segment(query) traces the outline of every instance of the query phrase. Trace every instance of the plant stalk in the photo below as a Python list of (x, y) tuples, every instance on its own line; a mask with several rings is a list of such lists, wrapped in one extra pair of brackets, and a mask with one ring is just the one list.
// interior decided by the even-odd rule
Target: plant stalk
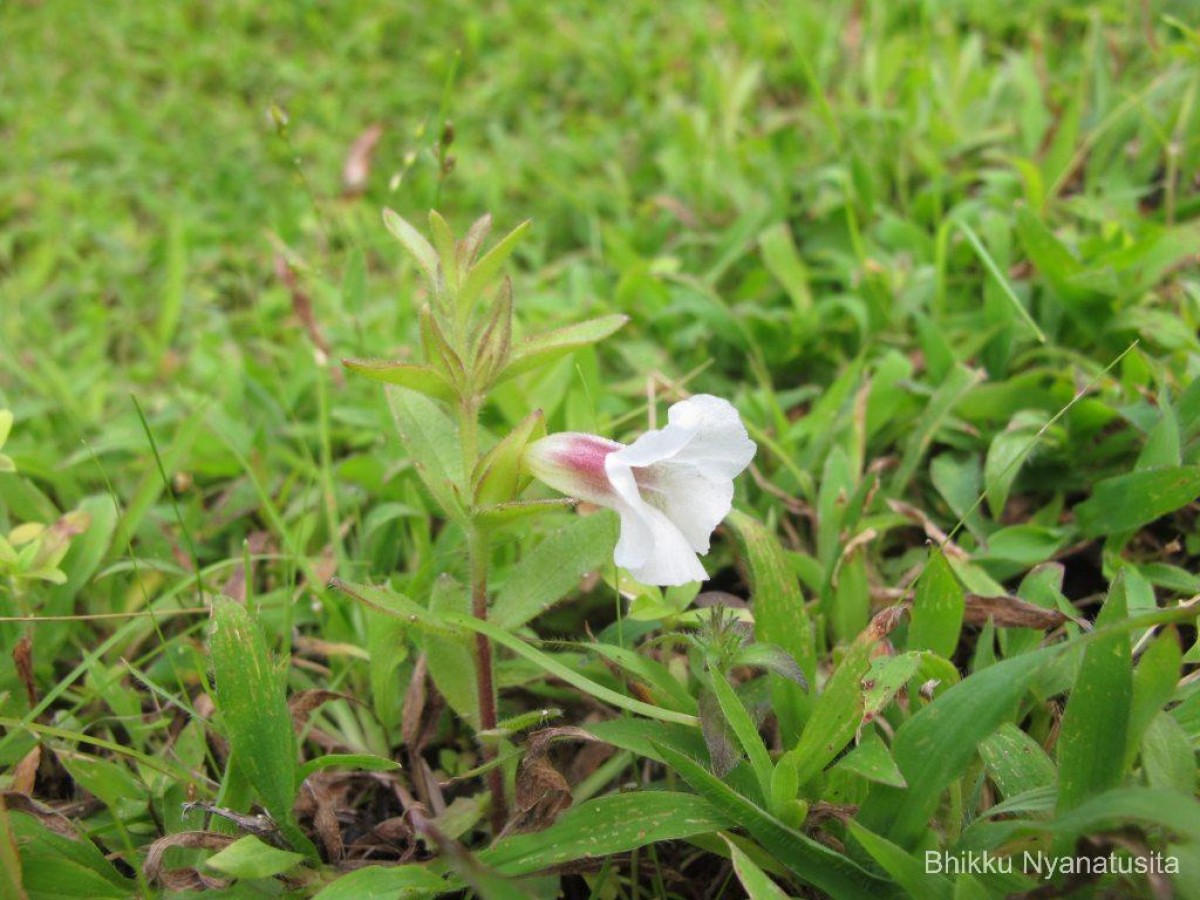
[[(486, 621), (488, 617), (487, 585), (490, 550), (486, 533), (473, 521), (467, 525), (470, 590), (472, 614), (477, 620)], [(477, 633), (475, 637), (479, 730), (493, 732), (497, 724), (496, 697), (491, 643), (485, 635)], [(463, 396), (460, 409), (461, 419), (460, 440), (462, 447), (466, 491), (470, 497), (472, 476), (478, 455), (478, 423), (479, 397)], [(503, 771), (498, 767), (492, 767), (487, 774), (488, 787), (492, 797), (491, 818), (494, 836), (498, 836), (507, 822), (507, 811), (504, 793)], [(494, 761), (497, 754), (496, 748), (485, 743), (481, 745), (484, 764)]]
[[(477, 686), (479, 706), (479, 726), (481, 731), (493, 731), (497, 724), (496, 700), (491, 643), (485, 635), (477, 633), (475, 637)], [(488, 616), (487, 575), (489, 560), (489, 549), (486, 535), (476, 526), (472, 525), (469, 532), (470, 582), (472, 613), (477, 620), (486, 621)], [(491, 817), (494, 836), (498, 836), (507, 822), (507, 812), (504, 791), (503, 773), (500, 767), (493, 767), (487, 772), (488, 786), (492, 797)], [(483, 761), (487, 764), (495, 759), (497, 752), (494, 746), (482, 744)]]

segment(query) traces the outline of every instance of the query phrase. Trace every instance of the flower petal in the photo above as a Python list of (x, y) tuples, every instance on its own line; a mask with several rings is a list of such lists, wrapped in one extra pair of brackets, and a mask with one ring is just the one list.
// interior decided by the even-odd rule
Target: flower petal
[(670, 586), (707, 579), (707, 574), (688, 538), (664, 512), (643, 500), (631, 469), (619, 462), (609, 463), (606, 459), (606, 468), (620, 501), (614, 506), (621, 518), (620, 536), (614, 552), (615, 562), (628, 570), (634, 578), (646, 584)]
[(749, 437), (738, 412), (728, 401), (711, 395), (699, 394), (672, 405), (668, 411), (668, 425), (663, 429), (645, 433), (630, 445), (616, 452), (621, 462), (634, 467), (646, 467), (669, 460), (690, 463), (702, 468), (711, 476), (731, 479), (742, 472), (754, 457), (757, 447)]
[(750, 438), (738, 412), (728, 401), (711, 395), (699, 394), (675, 404), (668, 411), (668, 431), (675, 428), (691, 431), (696, 435), (673, 456), (676, 461), (692, 463), (715, 475), (730, 479), (736, 477), (750, 464), (758, 448)]
[[(624, 507), (619, 510), (621, 515), (621, 538), (614, 553), (614, 560), (636, 579), (644, 584), (663, 586), (675, 586), (708, 579), (707, 573), (687, 539), (665, 514), (648, 505), (638, 509)], [(631, 557), (622, 554), (622, 544), (628, 550), (634, 537), (649, 535), (650, 552), (645, 554), (638, 552)], [(643, 557), (638, 563), (633, 560), (637, 557)]]
[(718, 476), (714, 478), (711, 471), (689, 463), (678, 462), (677, 459), (649, 466), (640, 482), (643, 496), (648, 504), (661, 510), (678, 527), (694, 551), (705, 554), (709, 551), (712, 532), (731, 510), (734, 493), (733, 481), (729, 478)]
[(666, 428), (647, 432), (638, 437), (633, 443), (615, 452), (614, 457), (627, 467), (646, 467), (675, 457), (691, 443), (696, 436), (695, 429), (668, 425)]

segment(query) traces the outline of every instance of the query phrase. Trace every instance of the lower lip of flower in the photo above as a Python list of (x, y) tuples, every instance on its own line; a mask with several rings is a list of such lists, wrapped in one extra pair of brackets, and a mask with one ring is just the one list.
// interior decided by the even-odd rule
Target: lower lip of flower
[(661, 501), (665, 500), (666, 494), (654, 472), (652, 467), (632, 467), (631, 470), (640, 495), (647, 502), (655, 506), (661, 506)]

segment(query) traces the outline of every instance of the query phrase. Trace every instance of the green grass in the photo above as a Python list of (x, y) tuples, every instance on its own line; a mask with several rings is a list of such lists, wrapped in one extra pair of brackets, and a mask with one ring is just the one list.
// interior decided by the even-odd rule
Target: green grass
[[(396, 896), (468, 887), (481, 896), (697, 897), (714, 884), (755, 896), (883, 893), (920, 889), (942, 896), (996, 896), (1038, 887), (1037, 876), (926, 876), (923, 851), (1161, 852), (1179, 858), (1178, 896), (1200, 896), (1195, 759), (1200, 732), (1195, 618), (1179, 608), (1200, 593), (1200, 192), (1200, 30), (1187, 1), (539, 4), (493, 4), (11, 3), (0, 6), (0, 406), (15, 416), (0, 464), (0, 585), (0, 897), (159, 895), (216, 877), (248, 895)], [(631, 439), (685, 390), (726, 396), (740, 409), (760, 452), (706, 563), (715, 588), (749, 599), (760, 639), (790, 652), (812, 685), (807, 694), (762, 662), (744, 666), (679, 589), (618, 598), (607, 529), (567, 511), (506, 527), (491, 546), (501, 718), (517, 726), (482, 743), (475, 738), (467, 539), (424, 488), (378, 384), (341, 370), (340, 357), (418, 360), (422, 273), (381, 222), (385, 206), (426, 230), (433, 207), (459, 232), (490, 211), (497, 237), (532, 219), (510, 262), (519, 336), (620, 312), (631, 319), (614, 337), (496, 387), (481, 415), (485, 446), (541, 407), (547, 427)], [(483, 746), (496, 746), (506, 784), (566, 785), (579, 805), (552, 823), (555, 792), (543, 792), (524, 826), (548, 833), (497, 838), (487, 816)], [(350, 144), (375, 122), (383, 129), (361, 194), (342, 190)], [(245, 604), (233, 638), (211, 643), (210, 608), (223, 593)], [(606, 760), (574, 731), (539, 749), (528, 728), (579, 725), (618, 750)], [(1150, 896), (1145, 877), (1105, 876), (1085, 889)], [(418, 799), (431, 817), (418, 834), (387, 825)], [(588, 854), (607, 857), (578, 874), (523, 877)], [(381, 588), (370, 604), (325, 586), (332, 578)], [(234, 817), (266, 808), (277, 825), (255, 834)], [(340, 877), (367, 861), (413, 865)], [(724, 754), (740, 764), (718, 779), (709, 765)]]

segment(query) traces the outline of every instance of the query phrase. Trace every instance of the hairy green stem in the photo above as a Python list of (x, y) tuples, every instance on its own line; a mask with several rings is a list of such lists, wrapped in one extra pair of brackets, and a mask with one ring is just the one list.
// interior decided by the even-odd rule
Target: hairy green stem
[[(488, 619), (487, 585), (490, 549), (486, 534), (473, 520), (467, 528), (470, 579), (471, 615), (480, 622)], [(491, 642), (484, 634), (477, 632), (475, 638), (479, 730), (486, 732), (495, 730), (497, 723), (496, 696)], [(460, 439), (463, 455), (465, 490), (469, 498), (472, 488), (472, 474), (478, 457), (478, 398), (473, 396), (462, 398)], [(492, 797), (491, 816), (494, 834), (499, 835), (508, 819), (504, 791), (503, 773), (500, 767), (493, 767), (487, 772), (488, 786)], [(497, 752), (495, 747), (485, 744), (482, 749), (484, 764), (493, 761)]]

